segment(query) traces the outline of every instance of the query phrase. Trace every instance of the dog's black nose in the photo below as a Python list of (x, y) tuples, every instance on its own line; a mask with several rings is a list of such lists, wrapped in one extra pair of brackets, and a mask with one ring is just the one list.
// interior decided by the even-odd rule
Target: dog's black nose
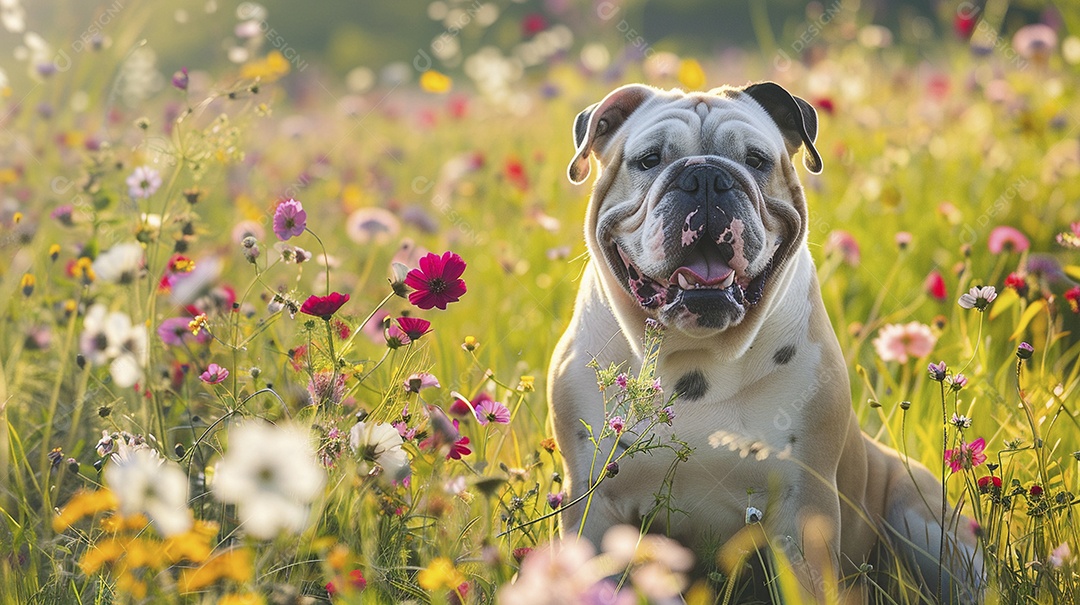
[(686, 168), (675, 183), (675, 187), (687, 193), (694, 193), (710, 191), (717, 193), (722, 193), (731, 189), (735, 186), (735, 181), (731, 174), (722, 168), (709, 165)]

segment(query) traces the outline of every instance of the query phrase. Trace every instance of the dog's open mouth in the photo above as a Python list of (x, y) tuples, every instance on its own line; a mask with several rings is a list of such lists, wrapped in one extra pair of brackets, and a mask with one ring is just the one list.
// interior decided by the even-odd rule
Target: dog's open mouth
[(730, 266), (724, 259), (718, 246), (703, 240), (687, 256), (682, 263), (670, 276), (663, 278), (646, 275), (630, 260), (629, 256), (617, 243), (613, 244), (625, 267), (629, 291), (644, 309), (660, 309), (671, 311), (683, 306), (692, 311), (704, 305), (748, 307), (757, 303), (762, 297), (772, 266), (772, 260), (759, 275), (753, 276), (744, 275)]

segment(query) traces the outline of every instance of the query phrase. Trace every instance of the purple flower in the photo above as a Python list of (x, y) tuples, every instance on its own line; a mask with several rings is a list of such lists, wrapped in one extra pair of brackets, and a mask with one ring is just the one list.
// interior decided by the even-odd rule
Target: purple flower
[(609, 424), (610, 428), (618, 434), (622, 433), (625, 427), (625, 423), (624, 419), (620, 416), (615, 416), (609, 420)]
[(436, 377), (429, 373), (425, 372), (411, 374), (404, 384), (404, 389), (410, 393), (418, 393), (425, 388), (440, 388), (441, 386)]
[(301, 203), (293, 199), (289, 199), (279, 204), (275, 210), (273, 222), (273, 229), (278, 238), (284, 241), (301, 234), (305, 230), (307, 215)]
[(487, 399), (480, 402), (475, 408), (475, 414), (480, 424), (483, 425), (493, 422), (500, 424), (508, 424), (511, 418), (509, 410), (504, 404), (490, 399)]
[(200, 380), (208, 384), (219, 384), (225, 380), (229, 375), (229, 371), (215, 363), (211, 363), (207, 368), (200, 376)]
[(959, 391), (967, 384), (968, 380), (963, 374), (957, 374), (947, 380), (953, 390)]
[(1016, 354), (1019, 359), (1023, 360), (1030, 359), (1034, 353), (1034, 349), (1032, 345), (1026, 341), (1020, 343), (1017, 348)]
[(186, 91), (188, 87), (189, 81), (188, 69), (183, 67), (172, 76), (171, 82), (174, 87), (182, 91)]
[(560, 492), (558, 493), (549, 493), (547, 496), (547, 502), (550, 508), (557, 509), (561, 507), (565, 497), (564, 493)]
[(945, 361), (941, 361), (937, 364), (931, 363), (928, 366), (928, 371), (931, 379), (940, 382), (946, 378), (947, 368)]
[(627, 373), (620, 373), (615, 380), (616, 384), (623, 390), (627, 390), (629, 379)]
[(163, 320), (157, 329), (157, 334), (166, 346), (183, 346), (185, 341), (193, 341), (202, 345), (210, 340), (210, 334), (202, 329), (197, 335), (192, 335), (190, 327), (191, 317), (180, 317), (174, 317)]
[(150, 197), (160, 188), (162, 181), (158, 171), (146, 166), (138, 166), (126, 180), (130, 196), (136, 199), (144, 199)]

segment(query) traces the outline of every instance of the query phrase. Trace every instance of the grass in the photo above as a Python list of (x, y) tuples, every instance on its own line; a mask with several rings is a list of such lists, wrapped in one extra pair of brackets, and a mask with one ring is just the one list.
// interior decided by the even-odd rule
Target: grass
[[(517, 574), (521, 552), (557, 536), (549, 495), (561, 494), (561, 459), (549, 440), (544, 378), (550, 352), (568, 320), (586, 253), (580, 231), (588, 190), (565, 181), (573, 116), (612, 87), (558, 62), (522, 88), (533, 102), (525, 118), (478, 96), (457, 92), (448, 97), (407, 87), (347, 97), (337, 92), (300, 105), (268, 63), (252, 64), (244, 74), (216, 69), (186, 92), (171, 89), (132, 110), (12, 114), (0, 178), (5, 198), (0, 235), (4, 330), (0, 330), (0, 512), (0, 603), (208, 602), (325, 602), (328, 581), (336, 586), (335, 602), (487, 602)], [(983, 437), (988, 461), (959, 472), (943, 471), (949, 496), (978, 521), (989, 564), (988, 603), (1077, 602), (1077, 564), (1059, 545), (1077, 548), (1079, 317), (1067, 294), (1080, 278), (1080, 252), (1055, 240), (1078, 220), (1080, 103), (1075, 68), (1055, 56), (1048, 65), (1011, 63), (998, 56), (974, 57), (948, 42), (933, 63), (915, 63), (899, 49), (871, 57), (854, 43), (835, 43), (828, 65), (771, 74), (752, 61), (738, 67), (752, 78), (775, 77), (819, 106), (823, 175), (803, 175), (810, 206), (810, 240), (830, 316), (848, 362), (855, 410), (864, 429), (933, 469), (943, 469), (943, 450)], [(311, 505), (303, 523), (262, 540), (245, 529), (248, 501), (214, 499), (214, 477), (226, 466), (276, 454), (272, 442), (242, 461), (228, 443), (256, 419), (309, 427), (330, 467), (311, 503), (293, 492), (304, 466), (287, 457), (262, 478), (293, 500), (270, 512)], [(111, 456), (119, 441), (151, 448), (184, 473), (185, 508), (198, 523), (172, 536), (122, 503), (169, 499), (162, 476), (130, 470), (103, 490), (108, 467), (136, 468)], [(392, 260), (414, 269), (425, 250), (452, 250), (465, 260), (468, 292), (445, 310), (419, 310), (391, 292)], [(85, 318), (96, 303), (148, 329), (148, 350), (135, 388), (94, 358)], [(368, 425), (403, 420), (411, 477), (395, 483), (347, 445), (358, 416)], [(904, 362), (882, 360), (872, 343), (885, 325), (910, 322), (927, 325), (936, 341), (931, 354)], [(143, 243), (146, 269), (122, 283), (83, 278), (78, 263), (131, 240)], [(282, 263), (271, 221), (277, 201), (291, 197), (304, 203), (308, 229), (288, 242), (317, 256), (304, 264)], [(461, 419), (459, 436), (434, 408), (450, 410), (456, 392), (474, 401), (481, 392), (508, 406), (509, 425)], [(423, 316), (435, 331), (392, 351), (381, 334), (381, 314)], [(104, 86), (91, 71), (76, 70), (29, 89), (22, 108), (57, 99), (63, 90)], [(156, 332), (163, 320), (204, 314), (208, 341), (166, 345)], [(288, 310), (332, 290), (351, 295), (332, 322)], [(385, 232), (350, 232), (347, 216), (369, 206), (388, 210), (395, 223)], [(1015, 227), (1031, 242), (1028, 249), (990, 253), (987, 240), (998, 226)], [(125, 181), (139, 165), (154, 168), (163, 182), (146, 199), (133, 198)], [(691, 603), (724, 602), (724, 574), (699, 579), (686, 594)], [(984, 312), (960, 308), (956, 299), (973, 285), (995, 285), (999, 296)], [(933, 381), (925, 366), (940, 360), (969, 380), (959, 391)], [(184, 254), (207, 280), (194, 297), (176, 294), (188, 276), (173, 255)], [(259, 242), (256, 263), (248, 263), (236, 227), (244, 220)], [(442, 386), (410, 394), (403, 385), (416, 372), (431, 372)], [(231, 372), (219, 385), (198, 379), (211, 362)], [(939, 300), (924, 285), (931, 271), (940, 272), (947, 294)], [(341, 377), (345, 393), (305, 388), (314, 379), (333, 384)], [(463, 435), (471, 452), (452, 460), (445, 453)], [(877, 594), (881, 602), (917, 602), (913, 593)], [(1024, 297), (1004, 284), (1015, 272), (1030, 290)], [(547, 101), (537, 92), (541, 83), (557, 83), (560, 95)], [(155, 486), (131, 496), (131, 485), (150, 476)], [(1031, 360), (1017, 362), (1020, 341), (1033, 345)], [(1002, 480), (999, 491), (978, 485), (990, 473)], [(954, 412), (972, 419), (962, 430), (947, 421)], [(600, 380), (608, 385), (619, 370), (598, 367)], [(165, 274), (179, 274), (171, 291), (160, 288)], [(621, 80), (645, 79), (633, 64)], [(1005, 90), (1005, 101), (988, 100), (987, 90)], [(315, 86), (293, 73), (287, 84)], [(71, 225), (53, 212), (67, 206)]]

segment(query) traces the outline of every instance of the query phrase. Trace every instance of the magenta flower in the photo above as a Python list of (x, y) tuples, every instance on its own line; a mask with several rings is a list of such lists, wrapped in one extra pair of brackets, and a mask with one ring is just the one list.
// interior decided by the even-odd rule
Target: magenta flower
[(466, 284), (460, 277), (466, 268), (466, 264), (459, 255), (447, 250), (441, 257), (433, 253), (428, 254), (419, 260), (419, 269), (413, 269), (406, 275), (405, 285), (413, 289), (409, 296), (410, 303), (424, 310), (436, 307), (443, 311), (449, 303), (458, 301), (466, 291)]
[(193, 341), (202, 345), (210, 340), (210, 334), (204, 330), (200, 330), (199, 334), (193, 335), (190, 328), (191, 317), (174, 317), (163, 320), (157, 329), (157, 334), (165, 345), (170, 346), (182, 346), (185, 341)]
[(327, 320), (343, 306), (351, 297), (347, 294), (343, 294), (335, 292), (323, 297), (313, 295), (308, 298), (302, 305), (300, 309), (301, 313), (318, 317)]
[(625, 427), (625, 423), (624, 419), (620, 416), (615, 416), (609, 420), (609, 424), (610, 428), (618, 434), (622, 433)]
[(562, 506), (565, 496), (563, 492), (557, 493), (549, 493), (547, 497), (547, 502), (550, 508), (554, 510), (559, 508)]
[(289, 199), (279, 204), (275, 210), (273, 221), (273, 229), (278, 238), (284, 241), (301, 234), (305, 230), (307, 215), (303, 208), (301, 203), (293, 199)]
[(396, 321), (401, 330), (411, 342), (417, 340), (430, 331), (431, 322), (423, 319), (411, 317), (399, 317)]
[(229, 375), (229, 371), (215, 363), (211, 363), (207, 368), (200, 376), (200, 380), (208, 384), (221, 384)]
[(625, 390), (628, 388), (629, 380), (629, 376), (625, 373), (620, 373), (615, 380), (620, 389)]
[(947, 449), (944, 456), (946, 462), (953, 472), (958, 472), (962, 470), (969, 470), (981, 464), (986, 461), (987, 457), (984, 452), (985, 448), (985, 440), (981, 437), (970, 443), (966, 443), (962, 441), (957, 449)]
[(928, 364), (928, 371), (932, 380), (940, 382), (945, 380), (947, 372), (947, 367), (945, 361), (941, 361), (936, 364), (932, 363)]
[(1030, 241), (1024, 234), (1015, 228), (1008, 226), (998, 226), (993, 229), (988, 238), (988, 247), (990, 252), (994, 254), (1000, 254), (1003, 252), (1022, 252), (1026, 250), (1030, 247)]
[(189, 84), (189, 75), (187, 67), (183, 67), (172, 76), (171, 82), (174, 87), (182, 91), (186, 91)]
[(662, 409), (657, 412), (657, 417), (659, 421), (670, 426), (675, 417), (674, 411), (671, 406), (669, 406)]
[(510, 410), (503, 404), (493, 400), (490, 397), (475, 406), (475, 414), (477, 419), (482, 426), (492, 422), (499, 424), (508, 424), (510, 421)]
[(396, 349), (409, 344), (411, 340), (407, 334), (399, 327), (395, 325), (389, 325), (385, 331), (384, 335), (387, 347), (391, 349)]

